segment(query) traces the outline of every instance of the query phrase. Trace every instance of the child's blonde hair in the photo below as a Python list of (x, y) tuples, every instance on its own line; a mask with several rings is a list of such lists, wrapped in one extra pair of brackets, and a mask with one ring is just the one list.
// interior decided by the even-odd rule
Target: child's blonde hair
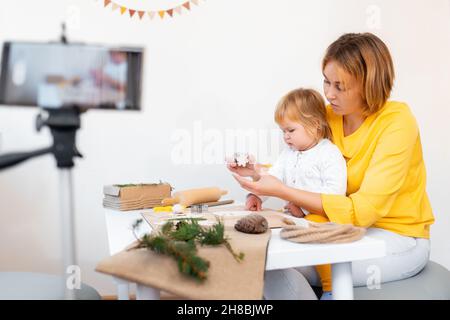
[(276, 123), (280, 125), (287, 119), (291, 121), (300, 122), (310, 134), (318, 140), (324, 138), (331, 139), (332, 134), (326, 118), (326, 109), (325, 102), (320, 93), (312, 89), (299, 88), (291, 91), (283, 97), (277, 105), (274, 118)]
[(362, 86), (362, 95), (366, 104), (363, 107), (364, 114), (370, 115), (378, 111), (387, 102), (392, 90), (395, 76), (393, 62), (389, 50), (383, 41), (372, 33), (351, 33), (343, 35), (331, 44), (328, 48), (322, 62), (322, 70), (324, 70), (327, 64), (331, 61), (337, 62), (343, 70), (355, 77), (359, 81)]

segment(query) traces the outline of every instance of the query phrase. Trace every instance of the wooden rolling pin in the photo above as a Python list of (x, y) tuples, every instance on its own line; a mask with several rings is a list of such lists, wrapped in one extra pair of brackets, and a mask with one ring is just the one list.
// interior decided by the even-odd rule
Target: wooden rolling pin
[(170, 198), (166, 198), (162, 200), (162, 205), (168, 206), (169, 205), (180, 204), (187, 207), (195, 204), (218, 201), (222, 195), (229, 193), (225, 190), (215, 187), (210, 187), (208, 188), (191, 189), (177, 192)]

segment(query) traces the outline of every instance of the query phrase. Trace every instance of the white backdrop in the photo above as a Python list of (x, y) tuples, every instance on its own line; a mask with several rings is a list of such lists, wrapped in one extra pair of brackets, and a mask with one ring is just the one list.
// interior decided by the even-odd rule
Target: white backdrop
[[(145, 73), (142, 112), (91, 111), (84, 115), (78, 145), (85, 158), (78, 161), (74, 171), (78, 257), (84, 281), (94, 286), (104, 295), (115, 294), (111, 279), (93, 271), (97, 262), (108, 254), (106, 228), (101, 204), (103, 184), (135, 182), (169, 181), (177, 190), (216, 185), (229, 190), (231, 198), (240, 201), (244, 195), (222, 165), (208, 162), (208, 152), (229, 132), (252, 129), (267, 137), (276, 127), (272, 119), (276, 101), (291, 88), (306, 86), (321, 90), (322, 80), (320, 62), (326, 46), (344, 32), (375, 32), (389, 45), (394, 58), (397, 75), (393, 98), (408, 103), (417, 117), (420, 127), (428, 175), (428, 191), (437, 221), (432, 228), (432, 259), (450, 268), (450, 212), (448, 205), (450, 174), (450, 142), (447, 123), (450, 118), (450, 5), (449, 0), (340, 0), (305, 1), (301, 0), (203, 0), (189, 12), (169, 18), (139, 21), (102, 8), (101, 3), (89, 0), (9, 0), (0, 3), (0, 40), (25, 40), (44, 41), (58, 39), (60, 22), (66, 20), (69, 24), (68, 37), (73, 41), (142, 46), (146, 49)], [(27, 271), (58, 272), (60, 267), (58, 196), (58, 177), (53, 158), (46, 156), (0, 173), (0, 271)], [(38, 134), (34, 129), (35, 108), (0, 107), (0, 152), (45, 147), (51, 140), (47, 130)], [(191, 162), (179, 164), (172, 154), (179, 143), (176, 139), (183, 132), (193, 138)], [(262, 157), (264, 161), (273, 161), (278, 153), (275, 147)], [(262, 149), (271, 142), (262, 139)], [(149, 0), (149, 9), (156, 4)]]

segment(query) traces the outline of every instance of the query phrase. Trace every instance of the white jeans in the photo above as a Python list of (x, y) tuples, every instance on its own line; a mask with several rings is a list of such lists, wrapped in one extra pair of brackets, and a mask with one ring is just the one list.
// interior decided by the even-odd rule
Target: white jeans
[[(378, 239), (384, 240), (386, 244), (386, 257), (352, 262), (352, 271), (353, 283), (355, 287), (362, 286), (375, 286), (387, 282), (405, 279), (413, 276), (420, 272), (425, 266), (429, 260), (430, 248), (430, 241), (426, 239), (403, 236), (383, 229), (375, 228), (368, 228), (366, 235)], [(320, 279), (314, 267), (305, 267), (280, 270), (266, 271), (265, 276), (264, 298), (271, 300), (273, 299), (294, 300), (317, 299), (310, 285), (321, 287)]]

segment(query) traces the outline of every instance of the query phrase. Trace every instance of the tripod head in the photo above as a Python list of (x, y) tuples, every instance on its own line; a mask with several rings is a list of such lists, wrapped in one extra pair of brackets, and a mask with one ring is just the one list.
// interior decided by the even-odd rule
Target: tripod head
[(74, 157), (82, 157), (76, 146), (76, 132), (80, 127), (80, 110), (76, 107), (51, 110), (48, 110), (48, 116), (45, 120), (41, 114), (38, 115), (36, 121), (36, 127), (39, 132), (43, 126), (48, 126), (53, 137), (53, 145), (49, 147), (27, 152), (11, 153), (0, 156), (0, 170), (2, 170), (20, 163), (31, 158), (51, 153), (55, 157), (58, 168), (71, 168), (75, 165), (73, 161)]

